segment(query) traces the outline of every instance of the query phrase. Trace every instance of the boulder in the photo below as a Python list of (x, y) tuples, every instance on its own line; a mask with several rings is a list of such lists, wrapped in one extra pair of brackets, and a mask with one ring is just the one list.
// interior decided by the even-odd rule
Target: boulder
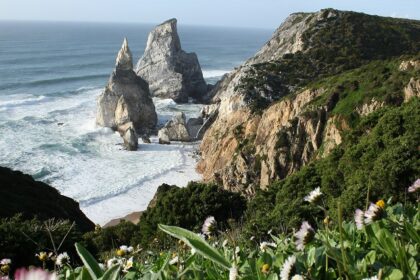
[(157, 121), (157, 115), (155, 109), (149, 90), (147, 82), (137, 76), (133, 70), (132, 57), (126, 38), (118, 54), (116, 61), (116, 67), (111, 76), (107, 85), (97, 101), (98, 105), (97, 108), (96, 123), (101, 126), (112, 128), (114, 130), (120, 130), (119, 127), (131, 122), (136, 133), (146, 133), (151, 131), (155, 128)]
[(137, 74), (149, 83), (150, 90), (153, 96), (164, 98), (170, 98), (179, 103), (186, 103), (191, 98), (199, 100), (207, 93), (207, 85), (203, 77), (200, 65), (196, 53), (187, 53), (182, 49), (179, 37), (177, 31), (177, 19), (171, 19), (159, 25), (149, 34), (146, 48), (144, 53), (137, 64), (136, 70)]
[(404, 101), (407, 102), (412, 98), (415, 97), (420, 97), (420, 79), (417, 79), (417, 80), (413, 77), (412, 77), (409, 82), (407, 86), (404, 89)]
[(144, 135), (140, 138), (142, 138), (143, 143), (148, 144), (152, 143), (151, 142), (150, 138), (146, 135)]
[(130, 128), (128, 128), (122, 136), (124, 141), (124, 147), (129, 151), (136, 151), (138, 148), (138, 137), (135, 131), (131, 126)]
[(169, 140), (168, 130), (166, 129), (161, 129), (160, 131), (159, 129), (158, 136), (159, 140), (159, 144), (170, 144), (170, 138)]
[[(173, 141), (190, 141), (190, 136), (187, 129), (186, 123), (186, 119), (185, 114), (181, 112), (172, 118), (172, 120), (168, 121), (163, 128), (159, 130), (159, 143), (162, 135), (162, 141), (166, 142), (166, 140)], [(167, 137), (168, 139), (164, 138)]]

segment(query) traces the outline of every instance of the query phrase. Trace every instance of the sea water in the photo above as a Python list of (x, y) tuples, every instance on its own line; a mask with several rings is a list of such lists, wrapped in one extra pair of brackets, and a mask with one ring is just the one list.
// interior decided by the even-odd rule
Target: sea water
[[(63, 194), (77, 200), (85, 214), (96, 223), (103, 224), (111, 219), (121, 217), (134, 211), (144, 210), (160, 184), (165, 183), (185, 186), (190, 180), (200, 180), (200, 175), (195, 171), (196, 159), (194, 155), (197, 144), (176, 143), (169, 145), (158, 145), (156, 137), (152, 137), (152, 144), (140, 143), (139, 150), (134, 152), (125, 151), (121, 146), (122, 140), (118, 134), (107, 128), (102, 128), (95, 125), (96, 98), (104, 87), (114, 67), (116, 55), (121, 46), (123, 38), (127, 37), (135, 62), (143, 54), (148, 34), (154, 25), (136, 24), (113, 24), (34, 22), (0, 22), (0, 165), (22, 171), (53, 186)], [(179, 25), (178, 29), (183, 49), (189, 52), (193, 51), (197, 53), (205, 79), (210, 83), (215, 83), (220, 77), (252, 56), (270, 36), (271, 30), (199, 27)], [(164, 123), (176, 113), (182, 111), (189, 117), (197, 116), (201, 108), (200, 104), (187, 104), (179, 105), (170, 100), (155, 99), (154, 99), (160, 125)]]

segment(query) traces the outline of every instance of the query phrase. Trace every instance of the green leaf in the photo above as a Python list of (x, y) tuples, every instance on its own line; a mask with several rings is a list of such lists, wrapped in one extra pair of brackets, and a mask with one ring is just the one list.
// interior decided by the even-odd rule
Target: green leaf
[(383, 279), (386, 280), (400, 280), (404, 278), (403, 273), (398, 269), (392, 269), (390, 273)]
[(103, 274), (103, 273), (99, 265), (94, 258), (81, 244), (77, 243), (75, 245), (78, 254), (86, 268), (92, 278), (95, 279), (100, 278)]
[[(92, 280), (92, 278), (88, 271), (84, 266), (81, 270), (79, 276), (78, 274), (77, 280)], [(95, 277), (94, 279), (96, 279)]]
[(118, 278), (120, 271), (120, 265), (117, 264), (108, 269), (103, 275), (101, 279), (104, 280), (114, 280), (118, 279)]
[(228, 270), (230, 269), (230, 264), (215, 248), (211, 246), (204, 240), (196, 234), (188, 230), (178, 227), (174, 226), (170, 226), (159, 224), (159, 228), (166, 233), (170, 235), (183, 241), (200, 254), (204, 257), (209, 259), (223, 267)]

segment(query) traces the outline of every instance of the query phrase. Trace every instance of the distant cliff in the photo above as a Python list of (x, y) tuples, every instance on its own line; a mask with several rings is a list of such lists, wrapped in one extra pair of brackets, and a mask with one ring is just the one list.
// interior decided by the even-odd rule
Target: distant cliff
[(38, 217), (38, 219), (43, 220), (54, 218), (70, 220), (75, 222), (80, 231), (86, 232), (94, 229), (94, 223), (88, 219), (80, 209), (78, 203), (72, 199), (62, 195), (54, 188), (44, 183), (35, 180), (30, 176), (18, 171), (14, 171), (8, 168), (0, 167), (0, 217), (11, 217), (19, 213), (25, 218), (29, 218)]
[(205, 134), (200, 148), (202, 157), (197, 169), (203, 174), (206, 181), (216, 181), (227, 189), (238, 191), (252, 196), (258, 188), (265, 188), (273, 181), (285, 178), (313, 160), (324, 157), (337, 145), (341, 143), (344, 132), (350, 129), (363, 117), (384, 106), (400, 106), (405, 98), (418, 95), (419, 70), (412, 65), (417, 65), (419, 58), (414, 56), (420, 51), (420, 21), (379, 17), (358, 13), (328, 9), (313, 13), (298, 13), (290, 15), (257, 54), (237, 69), (225, 76), (213, 89), (209, 98), (212, 103), (203, 110), (209, 116), (216, 113), (216, 119)]

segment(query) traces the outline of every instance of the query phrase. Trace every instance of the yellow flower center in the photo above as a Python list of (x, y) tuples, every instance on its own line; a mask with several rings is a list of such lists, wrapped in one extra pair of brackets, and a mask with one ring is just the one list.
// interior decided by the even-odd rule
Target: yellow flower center
[(10, 266), (7, 264), (3, 265), (0, 267), (0, 269), (3, 273), (8, 274), (10, 270)]
[(116, 252), (117, 256), (120, 256), (121, 257), (125, 255), (125, 251), (121, 249), (118, 249)]
[(267, 273), (269, 271), (270, 267), (270, 265), (268, 264), (264, 264), (262, 267), (261, 271), (264, 273)]
[(383, 209), (385, 208), (385, 204), (384, 200), (378, 200), (376, 203), (377, 206)]
[(38, 259), (43, 262), (46, 261), (48, 256), (46, 252), (40, 252), (38, 256)]

